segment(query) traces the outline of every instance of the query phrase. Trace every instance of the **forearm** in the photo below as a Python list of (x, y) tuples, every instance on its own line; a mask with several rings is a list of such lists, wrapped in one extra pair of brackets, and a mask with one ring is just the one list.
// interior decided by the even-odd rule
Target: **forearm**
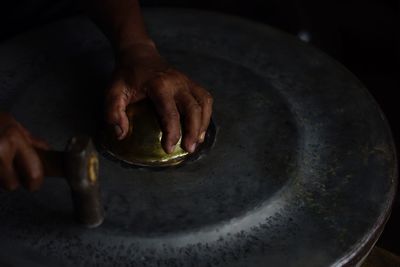
[(147, 33), (141, 13), (140, 6), (138, 0), (85, 0), (87, 12), (90, 16), (101, 29), (109, 39), (116, 53), (127, 50), (131, 48), (144, 46), (151, 50), (155, 48), (155, 45)]

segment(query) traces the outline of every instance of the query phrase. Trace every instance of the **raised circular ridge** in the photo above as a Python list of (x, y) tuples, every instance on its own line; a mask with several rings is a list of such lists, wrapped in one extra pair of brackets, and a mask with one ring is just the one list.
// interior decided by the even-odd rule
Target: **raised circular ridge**
[[(249, 206), (241, 205), (223, 210), (231, 216), (224, 217), (203, 218), (207, 224), (185, 224), (188, 228), (164, 226), (165, 233), (139, 227), (140, 220), (130, 228), (122, 221), (117, 221), (127, 212), (138, 212), (138, 209), (118, 210), (126, 201), (118, 195), (118, 188), (110, 178), (113, 163), (105, 161), (106, 175), (103, 184), (107, 186), (105, 197), (119, 216), (111, 216), (105, 227), (92, 232), (86, 232), (74, 227), (66, 214), (70, 214), (65, 186), (55, 181), (49, 181), (40, 195), (29, 195), (22, 192), (12, 195), (2, 193), (0, 211), (4, 218), (0, 225), (8, 237), (21, 244), (27, 244), (39, 254), (53, 255), (66, 263), (114, 265), (127, 257), (131, 265), (184, 265), (197, 264), (262, 266), (267, 262), (277, 266), (321, 266), (345, 264), (359, 256), (363, 248), (376, 239), (389, 213), (397, 179), (396, 157), (390, 132), (380, 110), (362, 85), (348, 72), (320, 52), (271, 28), (232, 17), (197, 11), (160, 9), (150, 11), (146, 16), (152, 33), (161, 49), (168, 58), (210, 88), (216, 99), (216, 121), (227, 117), (240, 127), (240, 118), (230, 116), (230, 108), (239, 106), (241, 111), (250, 106), (238, 100), (246, 96), (248, 103), (255, 103), (253, 112), (267, 108), (271, 112), (260, 114), (286, 114), (288, 125), (276, 124), (274, 130), (283, 130), (277, 135), (282, 141), (266, 143), (278, 146), (285, 140), (289, 141), (286, 147), (294, 147), (288, 176), (281, 172), (282, 181), (274, 185), (270, 170), (264, 173), (269, 180), (261, 180), (265, 185), (259, 193), (264, 193), (265, 197), (251, 196), (255, 202)], [(96, 88), (104, 86), (104, 80), (98, 78), (98, 73), (108, 73), (112, 66), (110, 53), (103, 38), (97, 33), (92, 25), (80, 18), (59, 23), (37, 32), (14, 39), (0, 49), (1, 58), (6, 59), (0, 69), (2, 86), (21, 91), (19, 98), (7, 101), (21, 121), (49, 139), (56, 146), (61, 147), (68, 135), (77, 130), (91, 131), (94, 125), (77, 121), (78, 115), (65, 103), (57, 108), (66, 111), (48, 120), (39, 121), (35, 116), (50, 111), (45, 110), (35, 114), (29, 112), (49, 108), (32, 102), (36, 95), (28, 88), (38, 89), (42, 86), (58, 88), (61, 81), (66, 95), (49, 95), (47, 100), (59, 103), (75, 97), (66, 91), (76, 86), (68, 73), (79, 64), (86, 74), (79, 77), (74, 71), (72, 77), (85, 81), (84, 85)], [(148, 183), (138, 179), (129, 185), (142, 191), (136, 193), (134, 207), (168, 204), (148, 196), (156, 187), (177, 193), (175, 197), (196, 200), (195, 196), (185, 196), (185, 190), (195, 190), (202, 187), (188, 173), (204, 169), (206, 160), (174, 170), (177, 175), (171, 184), (160, 182), (159, 176), (164, 174), (155, 172), (149, 174), (138, 171), (137, 175), (149, 175)], [(227, 180), (232, 184), (222, 182), (210, 172), (209, 182), (216, 182), (217, 189), (226, 190), (226, 185), (256, 191), (257, 184), (238, 183), (245, 177)], [(229, 78), (241, 91), (226, 91), (224, 85)], [(276, 164), (285, 153), (272, 155), (267, 153), (266, 157)], [(46, 51), (46, 42), (58, 38), (51, 51)], [(74, 108), (84, 108), (85, 100), (76, 99)], [(62, 122), (65, 118), (75, 119), (73, 126)], [(260, 173), (262, 164), (269, 163), (264, 159), (254, 170)], [(142, 236), (138, 232), (125, 236), (134, 229), (142, 229)], [(230, 146), (240, 139), (234, 136), (229, 141)], [(227, 170), (234, 171), (241, 166), (231, 165)], [(94, 121), (96, 112), (85, 114)], [(231, 201), (241, 199), (234, 192)], [(221, 135), (229, 125), (223, 125), (220, 130)], [(24, 42), (31, 44), (29, 50), (25, 50)], [(140, 215), (152, 214), (150, 208)], [(265, 136), (273, 136), (266, 127)], [(218, 151), (218, 157), (223, 155), (223, 148)], [(253, 88), (244, 94), (243, 88)], [(270, 182), (275, 191), (267, 188)], [(173, 222), (176, 217), (164, 218)], [(238, 74), (246, 78), (238, 81)], [(197, 200), (213, 199), (213, 196)], [(52, 197), (55, 203), (47, 203)], [(51, 60), (57, 53), (59, 58)], [(72, 67), (61, 67), (63, 63)], [(206, 66), (207, 72), (200, 71)], [(260, 90), (267, 85), (268, 90)], [(248, 132), (238, 132), (244, 136)]]

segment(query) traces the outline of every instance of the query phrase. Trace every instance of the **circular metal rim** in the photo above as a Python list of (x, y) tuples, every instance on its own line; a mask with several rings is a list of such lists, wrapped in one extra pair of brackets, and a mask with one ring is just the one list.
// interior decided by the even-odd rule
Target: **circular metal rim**
[[(358, 246), (336, 262), (336, 265), (340, 266), (341, 265), (350, 265), (359, 259), (360, 259), (363, 254), (368, 253), (368, 247), (373, 245), (379, 236), (383, 229), (384, 224), (389, 216), (390, 206), (392, 205), (388, 205), (393, 202), (398, 181), (397, 155), (395, 153), (395, 159), (396, 165), (394, 171), (394, 185), (395, 185), (392, 189), (390, 193), (390, 199), (388, 201), (387, 209), (381, 212), (381, 216), (374, 226), (369, 232), (370, 238), (365, 238), (359, 242), (359, 246)], [(385, 123), (387, 128), (390, 129), (386, 119), (385, 118)], [(371, 99), (373, 99), (366, 89), (363, 87)], [(383, 112), (379, 109), (381, 116), (384, 117)], [(234, 17), (232, 19), (242, 20), (243, 19)], [(393, 137), (391, 137), (392, 141), (392, 147), (394, 146)], [(266, 25), (262, 25), (256, 24), (260, 27), (264, 27)], [(342, 67), (340, 64), (336, 64), (337, 66)], [(244, 20), (244, 22), (249, 23), (248, 21)]]

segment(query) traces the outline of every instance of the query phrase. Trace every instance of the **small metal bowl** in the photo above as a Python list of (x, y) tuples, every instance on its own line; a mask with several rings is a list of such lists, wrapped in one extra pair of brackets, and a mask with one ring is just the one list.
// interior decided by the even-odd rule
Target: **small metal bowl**
[(171, 154), (167, 154), (161, 146), (162, 132), (158, 120), (157, 115), (152, 104), (148, 101), (142, 101), (137, 103), (129, 105), (126, 110), (130, 125), (127, 136), (122, 140), (117, 140), (112, 129), (107, 129), (103, 135), (101, 142), (103, 147), (110, 155), (119, 160), (130, 165), (154, 167), (158, 167), (173, 166), (178, 164), (185, 160), (190, 154), (181, 148), (181, 138), (178, 142), (174, 150)]

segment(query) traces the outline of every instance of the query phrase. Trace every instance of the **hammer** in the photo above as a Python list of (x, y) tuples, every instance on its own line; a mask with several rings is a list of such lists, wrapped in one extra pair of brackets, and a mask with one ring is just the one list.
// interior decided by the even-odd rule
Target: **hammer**
[(66, 151), (53, 151), (37, 150), (43, 165), (44, 175), (52, 177), (64, 177), (67, 181), (70, 187), (75, 216), (78, 221), (88, 228), (94, 228), (100, 225), (104, 219), (104, 211), (101, 200), (100, 188), (98, 178), (99, 160), (98, 155), (90, 138), (86, 136), (78, 136), (70, 139), (67, 146)]

